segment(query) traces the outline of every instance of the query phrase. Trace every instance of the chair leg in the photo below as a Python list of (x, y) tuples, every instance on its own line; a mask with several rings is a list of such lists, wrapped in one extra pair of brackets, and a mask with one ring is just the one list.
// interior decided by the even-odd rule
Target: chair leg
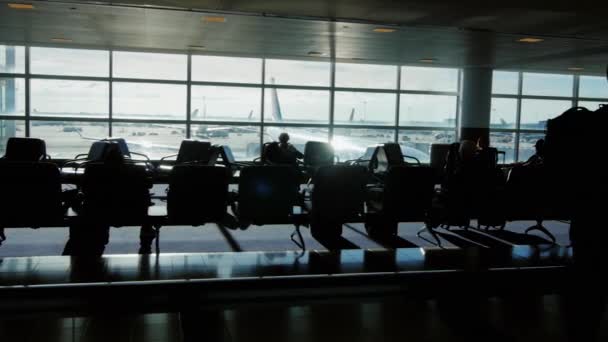
[(527, 234), (531, 231), (535, 230), (539, 231), (545, 235), (550, 239), (553, 244), (556, 244), (556, 240), (553, 234), (544, 227), (541, 222), (537, 222), (537, 224), (528, 228), (525, 230), (525, 234)]
[(424, 225), (417, 233), (416, 235), (420, 238), (431, 243), (433, 243), (433, 242), (423, 237), (422, 234), (424, 231), (428, 231), (429, 234), (434, 238), (436, 246), (441, 247), (441, 242), (435, 231), (431, 228), (426, 225)]
[[(292, 242), (302, 249), (302, 252), (305, 252), (306, 250), (305, 242), (301, 233), (299, 225), (295, 225), (295, 231), (291, 233), (290, 237)], [(295, 236), (299, 237), (296, 241)]]
[(156, 226), (154, 227), (155, 233), (155, 247), (157, 256), (159, 253), (160, 255), (160, 245), (159, 241), (160, 235), (160, 230), (161, 226)]

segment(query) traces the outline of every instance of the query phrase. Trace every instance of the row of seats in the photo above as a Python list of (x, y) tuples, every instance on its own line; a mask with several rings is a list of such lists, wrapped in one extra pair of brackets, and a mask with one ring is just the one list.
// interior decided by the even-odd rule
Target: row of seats
[[(240, 165), (233, 161), (228, 147), (213, 147), (207, 142), (184, 140), (175, 161), (166, 166), (169, 187), (166, 207), (150, 206), (151, 171), (147, 160), (126, 159), (123, 163), (104, 163), (104, 157), (114, 148), (128, 158), (125, 141), (106, 140), (93, 143), (88, 156), (68, 162), (72, 167), (84, 169), (81, 185), (82, 199), (79, 203), (61, 192), (61, 178), (55, 165), (44, 161), (19, 161), (5, 156), (0, 168), (0, 185), (5, 191), (2, 207), (7, 214), (0, 217), (0, 227), (62, 226), (77, 220), (92, 220), (115, 226), (150, 224), (157, 225), (198, 225), (210, 222), (225, 223), (227, 205), (231, 205), (237, 219), (235, 224), (245, 227), (251, 224), (293, 223), (297, 226), (310, 224), (314, 236), (325, 238), (335, 238), (340, 235), (343, 222), (365, 222), (369, 235), (383, 237), (397, 234), (397, 222), (422, 221), (439, 243), (433, 229), (439, 225), (468, 227), (471, 219), (478, 218), (480, 225), (504, 227), (505, 220), (533, 219), (542, 222), (546, 215), (536, 211), (537, 207), (515, 197), (535, 199), (544, 192), (530, 185), (538, 180), (537, 172), (528, 174), (526, 169), (513, 169), (508, 178), (503, 177), (496, 164), (473, 177), (447, 177), (439, 194), (435, 192), (436, 174), (432, 168), (406, 162), (398, 144), (383, 144), (373, 147), (361, 158), (338, 165), (333, 165), (333, 151), (321, 143), (307, 143), (309, 160), (321, 161), (316, 165), (310, 161), (303, 170), (293, 165), (286, 166), (269, 163), (262, 166)], [(228, 193), (228, 185), (233, 177), (233, 168), (240, 169), (237, 193)], [(312, 181), (304, 192), (299, 191), (303, 172)], [(214, 166), (218, 158), (229, 161), (230, 168)], [(533, 189), (537, 191), (531, 197), (525, 194)], [(28, 212), (41, 213), (32, 217)]]

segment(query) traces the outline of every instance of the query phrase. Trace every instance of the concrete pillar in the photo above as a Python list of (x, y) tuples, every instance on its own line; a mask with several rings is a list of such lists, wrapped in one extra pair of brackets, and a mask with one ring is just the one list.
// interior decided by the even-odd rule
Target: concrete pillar
[(460, 127), (460, 140), (471, 140), (476, 141), (481, 137), (489, 139), (489, 133), (491, 105), (492, 78), (493, 72), (492, 68), (486, 67), (469, 67), (463, 69), (461, 90)]

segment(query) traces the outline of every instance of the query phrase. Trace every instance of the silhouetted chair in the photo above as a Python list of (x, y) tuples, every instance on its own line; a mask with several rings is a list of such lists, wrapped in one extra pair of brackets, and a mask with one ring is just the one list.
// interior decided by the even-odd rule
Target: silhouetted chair
[(253, 224), (258, 225), (288, 223), (292, 221), (293, 212), (294, 206), (298, 205), (299, 187), (299, 183), (297, 173), (294, 167), (273, 165), (275, 166), (250, 166), (242, 169), (239, 177), (238, 200), (238, 204), (234, 209), (236, 215), (243, 227)]
[(420, 164), (420, 161), (416, 158), (403, 155), (400, 145), (396, 143), (384, 143), (377, 146), (371, 157), (370, 165), (370, 171), (379, 176), (383, 176), (391, 167), (407, 165), (406, 159), (410, 159), (416, 162), (416, 164)]
[[(157, 169), (160, 177), (169, 177), (170, 173), (174, 166), (186, 163), (192, 163), (202, 165), (214, 165), (217, 154), (209, 141), (189, 140), (182, 140), (177, 154), (166, 156), (160, 159), (160, 163)], [(177, 158), (173, 161), (167, 159), (175, 157)]]
[(374, 195), (369, 197), (367, 204), (368, 212), (366, 216), (366, 230), (370, 236), (382, 238), (396, 236), (399, 222), (423, 222), (425, 225), (419, 233), (426, 229), (439, 241), (432, 229), (437, 225), (430, 218), (430, 214), (434, 192), (434, 170), (429, 167), (394, 166), (387, 172), (383, 188), (370, 188), (371, 193), (378, 192)]
[(151, 184), (145, 167), (127, 161), (123, 163), (104, 163), (98, 162), (88, 164), (85, 169), (82, 187), (84, 198), (80, 215), (85, 222), (114, 226), (141, 225), (147, 222), (148, 208), (151, 204), (149, 191)]
[(228, 204), (228, 194), (229, 174), (227, 168), (213, 166), (189, 164), (176, 165), (172, 170), (169, 179), (169, 189), (167, 195), (167, 211), (169, 224), (179, 224), (196, 226), (211, 222), (221, 222), (225, 217)]
[(16, 162), (0, 161), (0, 187), (2, 191), (0, 198), (0, 227), (21, 227), (64, 226), (65, 222), (64, 218), (65, 210), (63, 206), (60, 174), (56, 165), (48, 162)]
[(447, 160), (448, 152), (449, 154), (451, 144), (432, 144), (430, 152), (430, 165), (433, 169), (435, 173), (436, 177), (436, 183), (440, 183), (445, 175), (445, 168)]
[(549, 196), (546, 172), (543, 167), (518, 166), (511, 169), (508, 175), (505, 188), (505, 202), (506, 219), (509, 221), (532, 220), (536, 221), (536, 224), (526, 229), (526, 234), (533, 230), (537, 230), (543, 233), (555, 243), (555, 238), (542, 224), (549, 210), (551, 203)]
[(309, 141), (305, 143), (304, 153), (304, 157), (303, 162), (305, 167), (316, 170), (320, 167), (334, 164), (335, 156), (334, 150), (331, 144), (323, 142), (313, 141)]
[(342, 224), (348, 222), (359, 222), (363, 220), (367, 175), (366, 169), (361, 166), (334, 165), (320, 167), (315, 176), (310, 205), (308, 209), (310, 216), (311, 232), (315, 238), (323, 240), (334, 240), (340, 237), (342, 230)]
[(42, 161), (50, 158), (46, 153), (46, 146), (45, 141), (41, 139), (33, 138), (11, 137), (7, 142), (5, 155), (1, 159), (8, 161), (27, 162), (31, 162)]
[(103, 140), (98, 141), (94, 141), (91, 145), (87, 154), (81, 154), (77, 155), (74, 159), (66, 161), (63, 166), (67, 167), (71, 167), (78, 168), (83, 166), (87, 163), (94, 162), (98, 162), (103, 160), (108, 151), (111, 146), (112, 142)]

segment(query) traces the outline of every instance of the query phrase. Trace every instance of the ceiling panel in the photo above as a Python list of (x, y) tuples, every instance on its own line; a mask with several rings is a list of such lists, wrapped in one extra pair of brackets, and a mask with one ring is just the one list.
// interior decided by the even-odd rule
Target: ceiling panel
[[(532, 26), (561, 27), (573, 20), (572, 13), (532, 11), (526, 16), (516, 17), (518, 12), (512, 9), (479, 9), (463, 23), (472, 27), (400, 26), (392, 33), (373, 33), (378, 24), (344, 21), (330, 21), (257, 15), (222, 14), (226, 20), (222, 23), (206, 23), (201, 18), (216, 13), (136, 7), (47, 2), (34, 2), (35, 10), (13, 10), (0, 5), (0, 40), (6, 43), (45, 45), (52, 44), (51, 39), (57, 37), (67, 38), (73, 41), (61, 46), (188, 51), (190, 45), (206, 46), (200, 53), (250, 55), (273, 57), (310, 58), (307, 52), (318, 51), (338, 59), (384, 63), (418, 63), (421, 58), (435, 58), (437, 65), (458, 67), (483, 66), (502, 68), (526, 68), (566, 72), (568, 67), (584, 67), (586, 73), (603, 74), (608, 58), (608, 41), (604, 39), (554, 36), (545, 36), (545, 41), (538, 44), (523, 44), (516, 41), (521, 35), (476, 28), (471, 26), (502, 26), (501, 31), (525, 30)], [(572, 33), (591, 32), (607, 32), (604, 22), (594, 24), (598, 29), (593, 31), (588, 23), (568, 27)], [(248, 7), (241, 1), (215, 1), (214, 8), (238, 8), (253, 11), (253, 3)], [(399, 10), (393, 2), (381, 1), (369, 15)], [(423, 11), (406, 12), (405, 17), (423, 24), (428, 13)], [(460, 13), (447, 13), (442, 17), (446, 22), (461, 23)], [(361, 10), (363, 1), (354, 1), (352, 7), (339, 9), (351, 13)], [(269, 6), (284, 6), (292, 1), (263, 1)], [(201, 1), (198, 5), (210, 5), (210, 1)], [(347, 6), (345, 2), (335, 1), (342, 6)], [(539, 22), (541, 16), (547, 21)]]

